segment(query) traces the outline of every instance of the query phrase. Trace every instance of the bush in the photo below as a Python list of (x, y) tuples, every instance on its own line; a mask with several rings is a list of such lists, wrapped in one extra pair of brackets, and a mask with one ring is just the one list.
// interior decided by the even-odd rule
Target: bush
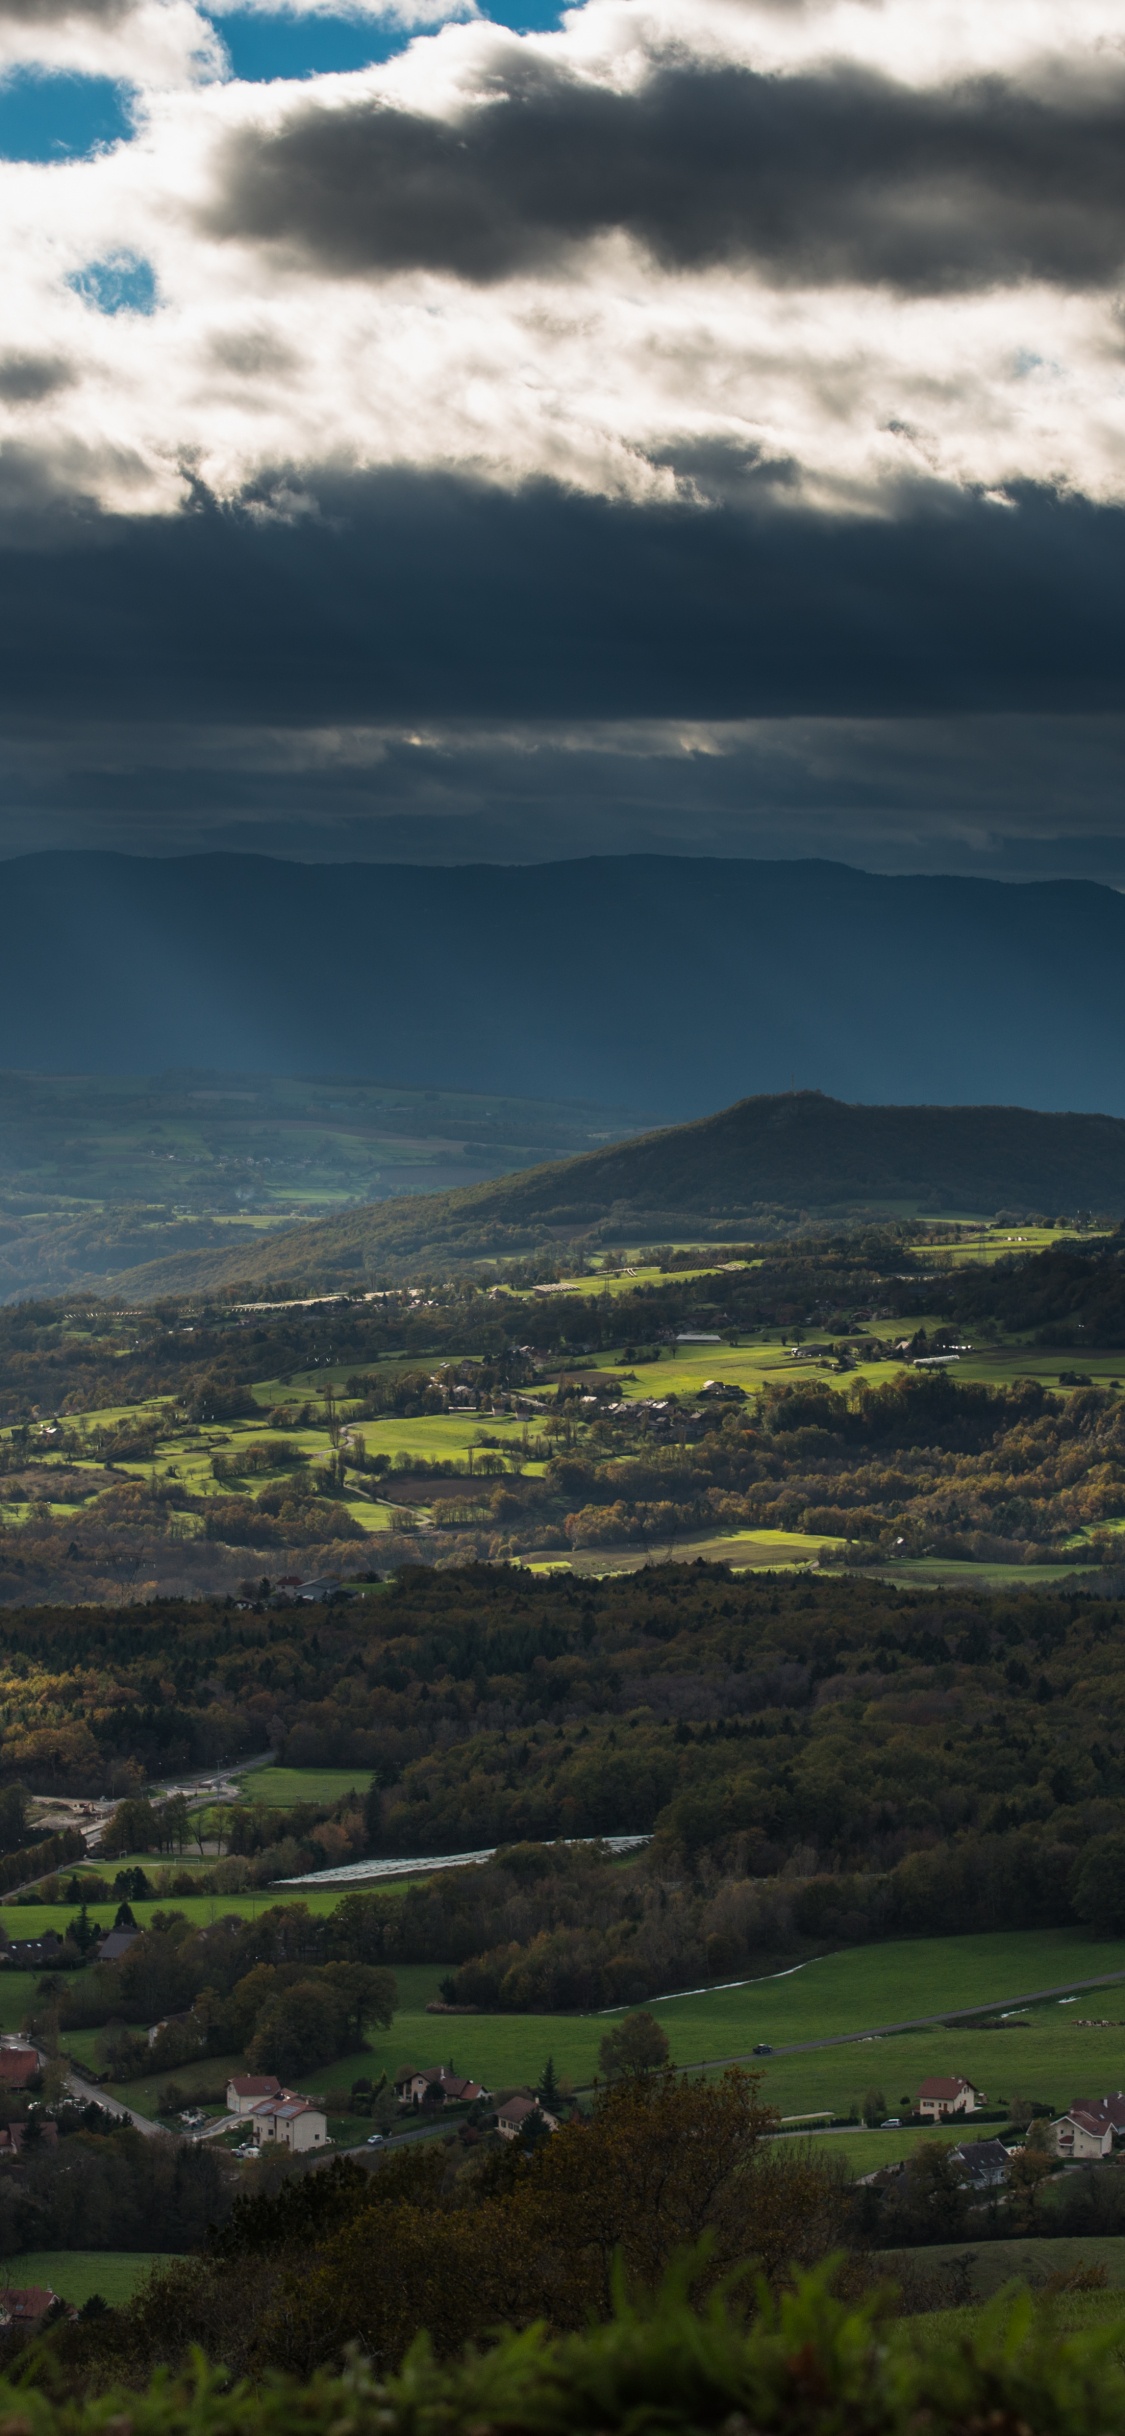
[[(94, 2436), (125, 2427), (137, 2436), (324, 2436), (344, 2426), (355, 2436), (468, 2436), (471, 2429), (519, 2429), (524, 2436), (596, 2436), (622, 2428), (679, 2436), (752, 2429), (769, 2436), (806, 2436), (845, 2429), (859, 2436), (961, 2436), (968, 2428), (1000, 2436), (1113, 2436), (1125, 2427), (1125, 2375), (1105, 2333), (1066, 2337), (1023, 2295), (1002, 2294), (973, 2330), (917, 2343), (908, 2327), (877, 2326), (875, 2305), (852, 2307), (833, 2296), (828, 2279), (812, 2276), (762, 2307), (748, 2333), (718, 2304), (698, 2315), (685, 2297), (690, 2275), (680, 2268), (649, 2308), (618, 2304), (610, 2322), (552, 2341), (541, 2331), (503, 2334), (495, 2346), (440, 2367), (423, 2341), (397, 2372), (380, 2381), (363, 2361), (301, 2381), (284, 2379), (234, 2388), (199, 2361), (178, 2381), (162, 2370), (146, 2390), (101, 2391), (85, 2402), (60, 2389), (56, 2369), (0, 2384), (0, 2419), (23, 2436)], [(40, 2356), (96, 2361), (105, 2353), (105, 2321), (55, 2331)]]

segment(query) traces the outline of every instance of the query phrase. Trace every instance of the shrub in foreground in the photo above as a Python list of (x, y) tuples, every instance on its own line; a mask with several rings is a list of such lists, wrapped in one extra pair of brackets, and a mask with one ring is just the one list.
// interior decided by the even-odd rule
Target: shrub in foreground
[(1125, 2427), (1125, 2377), (1118, 2356), (1123, 2330), (1063, 2337), (1026, 2293), (999, 2295), (975, 2332), (921, 2347), (906, 2321), (880, 2326), (876, 2302), (854, 2307), (835, 2299), (824, 2277), (812, 2277), (775, 2301), (762, 2289), (758, 2315), (746, 2332), (716, 2299), (700, 2314), (687, 2301), (691, 2261), (643, 2312), (619, 2302), (609, 2323), (553, 2340), (539, 2327), (503, 2335), (493, 2348), (441, 2367), (424, 2337), (415, 2344), (399, 2373), (380, 2381), (359, 2357), (342, 2373), (235, 2386), (200, 2360), (187, 2379), (160, 2372), (141, 2393), (120, 2388), (83, 2401), (57, 2398), (46, 2350), (26, 2356), (23, 2380), (0, 2385), (0, 2427), (10, 2436), (258, 2436), (550, 2436), (648, 2436), (751, 2436), (999, 2436), (1114, 2436)]

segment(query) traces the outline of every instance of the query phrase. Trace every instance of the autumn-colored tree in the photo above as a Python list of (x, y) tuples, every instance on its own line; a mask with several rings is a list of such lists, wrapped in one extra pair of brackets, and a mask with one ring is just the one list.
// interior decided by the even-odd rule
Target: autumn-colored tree
[(423, 2327), (440, 2353), (454, 2352), (502, 2322), (575, 2327), (610, 2313), (617, 2260), (635, 2289), (656, 2287), (677, 2255), (691, 2254), (693, 2288), (701, 2294), (745, 2260), (775, 2281), (831, 2250), (842, 2236), (847, 2188), (837, 2167), (802, 2147), (765, 2138), (777, 2118), (760, 2103), (756, 2078), (733, 2070), (714, 2082), (686, 2082), (669, 2073), (622, 2079), (603, 2096), (590, 2120), (575, 2119), (523, 2158), (507, 2148), (441, 2186), (442, 2153), (394, 2157), (364, 2184), (348, 2220), (302, 2239), (301, 2198), (251, 2201), (219, 2246), (254, 2252), (259, 2214), (265, 2238), (284, 2256), (270, 2304), (244, 2335), (238, 2363), (257, 2372), (278, 2364), (305, 2373), (356, 2340), (381, 2368), (395, 2365)]

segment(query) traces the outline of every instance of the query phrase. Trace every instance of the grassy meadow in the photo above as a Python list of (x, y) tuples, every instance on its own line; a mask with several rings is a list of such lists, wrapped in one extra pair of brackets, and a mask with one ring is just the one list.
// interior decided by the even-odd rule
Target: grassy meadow
[(362, 1796), (369, 1790), (372, 1771), (363, 1769), (297, 1769), (274, 1764), (247, 1773), (240, 1778), (246, 1807), (290, 1807), (302, 1802), (331, 1803), (340, 1800), (353, 1791)]
[[(867, 2040), (862, 2034), (896, 2021), (1005, 2000), (1125, 1968), (1125, 1942), (1095, 1944), (1076, 1931), (1062, 1930), (923, 1940), (846, 1950), (749, 1984), (654, 2000), (651, 2009), (667, 2034), (673, 2061), (682, 2067), (712, 2069), (737, 2056), (762, 2073), (763, 2097), (785, 2117), (824, 2109), (845, 2117), (871, 2086), (884, 2090), (889, 2115), (932, 2073), (961, 2073), (981, 2088), (990, 2105), (1022, 2094), (1061, 2109), (1076, 2097), (1125, 2087), (1125, 1982), (1068, 2005), (1053, 2000), (1031, 2008), (1028, 2027), (991, 2030), (941, 2026)], [(396, 1972), (401, 2006), (389, 2031), (372, 2033), (367, 2055), (329, 2064), (306, 2078), (310, 2091), (345, 2084), (360, 2073), (442, 2061), (496, 2089), (536, 2080), (548, 2055), (577, 2088), (596, 2074), (599, 2045), (616, 2015), (431, 2015), (424, 2008), (437, 1994), (445, 1965), (401, 1966)], [(166, 2074), (117, 2092), (142, 2111), (154, 2111)], [(228, 2067), (211, 2062), (172, 2075), (184, 2088), (212, 2086)], [(753, 2059), (751, 2051), (760, 2042), (777, 2049), (834, 2038), (848, 2043)], [(67, 2043), (78, 2060), (94, 2061), (99, 2033), (75, 2033)], [(1093, 2012), (1124, 2017), (1110, 2031), (1082, 2029), (1081, 2019)], [(860, 2132), (848, 2138), (888, 2142), (887, 2156), (904, 2153), (901, 2135)], [(323, 1890), (309, 1899), (316, 1910), (332, 1908), (339, 1891)], [(236, 1898), (225, 1908), (245, 1910), (245, 1898)]]
[(112, 2307), (125, 2304), (153, 2270), (168, 2264), (168, 2255), (148, 2252), (96, 2251), (26, 2251), (4, 2259), (0, 2273), (5, 2287), (17, 2289), (45, 2285), (62, 2299), (79, 2308), (96, 2293)]
[[(971, 2250), (971, 2280), (976, 2301), (986, 2301), (1013, 2280), (1024, 2281), (1033, 2287), (1052, 2275), (1072, 2273), (1076, 2268), (1101, 2268), (1105, 2273), (1110, 2294), (1115, 2296), (1118, 2310), (1122, 2308), (1121, 2295), (1125, 2288), (1125, 2236), (1054, 2237), (1046, 2235), (1031, 2240), (1015, 2238), (983, 2243)], [(892, 2271), (897, 2259), (920, 2268), (923, 2273), (937, 2273), (965, 2257), (964, 2243), (901, 2250), (887, 2262)]]

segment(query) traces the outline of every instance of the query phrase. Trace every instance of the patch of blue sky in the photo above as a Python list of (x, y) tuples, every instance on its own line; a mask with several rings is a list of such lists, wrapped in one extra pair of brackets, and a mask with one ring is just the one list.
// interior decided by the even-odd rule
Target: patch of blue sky
[(496, 0), (496, 5), (483, 7), (482, 14), (519, 32), (556, 31), (566, 10), (556, 0), (506, 0)]
[(324, 14), (245, 10), (210, 14), (226, 49), (234, 76), (245, 83), (355, 71), (399, 53), (411, 36), (399, 23), (375, 18)]
[(132, 87), (106, 77), (22, 67), (6, 74), (0, 82), (0, 158), (12, 161), (44, 163), (76, 160), (131, 136), (133, 129), (131, 111)]
[(67, 283), (82, 300), (101, 314), (113, 316), (125, 312), (149, 315), (155, 312), (158, 299), (156, 277), (151, 264), (143, 258), (127, 253), (121, 253), (86, 264), (83, 269), (70, 275)]
[[(415, 36), (435, 29), (405, 25), (392, 18), (312, 11), (210, 10), (209, 15), (226, 48), (234, 77), (243, 82), (260, 82), (355, 71), (398, 55)], [(480, 13), (519, 32), (554, 30), (560, 24), (564, 9), (559, 0), (497, 0)]]

